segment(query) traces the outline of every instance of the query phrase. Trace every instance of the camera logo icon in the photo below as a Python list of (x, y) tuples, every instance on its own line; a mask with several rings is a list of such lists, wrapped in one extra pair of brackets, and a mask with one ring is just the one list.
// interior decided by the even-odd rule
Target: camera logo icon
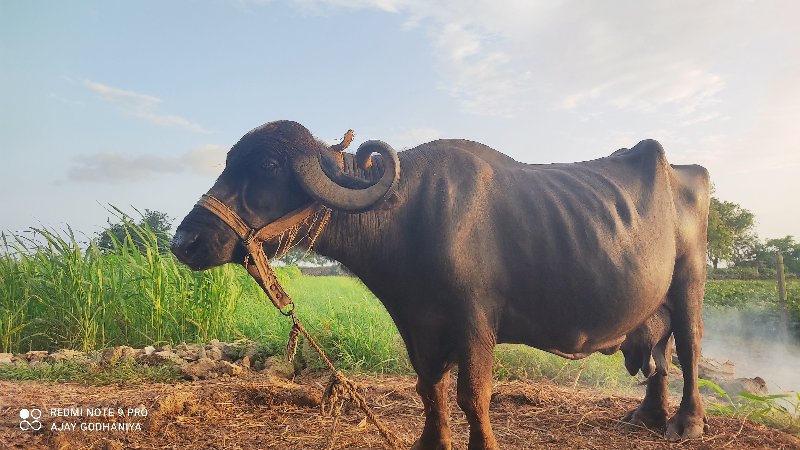
[(21, 430), (26, 431), (32, 430), (37, 431), (42, 428), (42, 424), (39, 420), (41, 417), (41, 410), (37, 409), (21, 409), (19, 414), (21, 421), (19, 426)]

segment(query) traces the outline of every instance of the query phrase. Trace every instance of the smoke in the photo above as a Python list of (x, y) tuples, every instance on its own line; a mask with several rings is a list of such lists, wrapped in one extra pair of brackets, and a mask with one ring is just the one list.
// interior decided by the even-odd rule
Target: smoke
[(758, 376), (765, 380), (770, 393), (782, 393), (788, 391), (800, 391), (800, 341), (781, 332), (781, 328), (775, 312), (756, 308), (742, 310), (707, 307), (704, 311), (705, 332), (702, 342), (702, 351), (705, 356), (717, 359), (734, 361), (736, 369), (736, 377), (745, 377), (750, 378)]

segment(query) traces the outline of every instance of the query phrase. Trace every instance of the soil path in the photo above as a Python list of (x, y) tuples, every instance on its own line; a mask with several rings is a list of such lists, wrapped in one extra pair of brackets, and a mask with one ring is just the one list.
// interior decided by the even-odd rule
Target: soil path
[[(318, 404), (326, 378), (305, 376), (290, 382), (260, 374), (251, 374), (243, 377), (182, 383), (111, 386), (91, 386), (67, 383), (20, 382), (0, 381), (0, 448), (5, 449), (235, 449), (326, 449), (333, 419), (320, 416)], [(495, 432), (502, 449), (749, 449), (800, 449), (800, 439), (758, 424), (733, 418), (709, 417), (710, 430), (703, 438), (676, 444), (667, 443), (659, 433), (650, 430), (621, 431), (616, 428), (618, 418), (638, 403), (637, 399), (611, 395), (590, 389), (570, 389), (543, 382), (498, 382), (494, 389), (491, 412)], [(413, 441), (423, 424), (422, 406), (414, 390), (414, 379), (410, 377), (357, 377), (369, 401), (384, 421), (408, 443)], [(385, 448), (381, 437), (357, 410), (346, 409), (340, 419), (333, 449), (376, 449)], [(468, 429), (464, 416), (453, 403), (452, 423), (455, 449), (465, 449)], [(35, 428), (41, 423), (39, 431), (20, 429), (20, 412), (22, 408), (29, 410), (27, 423)], [(42, 413), (36, 422), (34, 408)]]

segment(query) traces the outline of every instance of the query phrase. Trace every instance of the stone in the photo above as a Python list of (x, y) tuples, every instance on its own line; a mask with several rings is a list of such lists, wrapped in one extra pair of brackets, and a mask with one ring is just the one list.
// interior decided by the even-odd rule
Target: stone
[(266, 363), (265, 358), (261, 357), (258, 357), (258, 358), (250, 360), (250, 369), (254, 371), (263, 371), (266, 367)]
[(269, 375), (284, 379), (293, 379), (295, 372), (294, 364), (290, 362), (284, 357), (275, 355), (268, 357), (265, 361), (265, 366), (264, 371)]
[(762, 396), (768, 395), (769, 393), (765, 380), (760, 377), (755, 377), (753, 378), (737, 378), (732, 380), (721, 382), (720, 386), (727, 392), (729, 396), (733, 397), (742, 393), (747, 393)]
[(117, 364), (134, 358), (136, 354), (136, 350), (128, 346), (118, 346), (107, 348), (102, 350), (97, 358), (97, 362), (102, 366), (107, 366)]
[(184, 360), (189, 361), (196, 361), (205, 356), (205, 351), (203, 347), (198, 345), (189, 345), (182, 343), (176, 347), (175, 352), (177, 356)]
[(27, 361), (32, 362), (39, 362), (43, 360), (48, 354), (48, 351), (30, 351), (22, 355)]
[(217, 377), (216, 368), (217, 370), (217, 362), (207, 357), (197, 359), (197, 361), (186, 363), (181, 366), (181, 371), (184, 375), (186, 377), (193, 380), (215, 378)]
[(257, 351), (257, 345), (255, 342), (248, 339), (240, 339), (230, 343), (221, 344), (224, 358), (229, 361), (235, 361), (240, 359), (244, 356), (247, 355), (252, 357)]
[(180, 366), (186, 362), (180, 358), (175, 354), (169, 351), (156, 351), (149, 355), (140, 356), (139, 361), (148, 365), (162, 365), (172, 363), (179, 365)]
[(255, 359), (255, 358), (259, 353), (258, 344), (255, 342), (250, 342), (244, 352), (243, 357), (248, 357), (252, 360), (251, 361)]
[(155, 352), (150, 356), (156, 357), (166, 362), (173, 361), (171, 362), (182, 363), (181, 359), (177, 355), (171, 351), (166, 350), (163, 350)]
[(250, 369), (251, 367), (251, 363), (250, 356), (243, 356), (241, 360), (237, 363), (240, 365), (245, 368)]
[(209, 349), (208, 345), (205, 350), (206, 356), (207, 357), (211, 359), (216, 361), (224, 359), (223, 358), (223, 353), (220, 347), (212, 346)]
[(716, 382), (724, 380), (735, 379), (735, 364), (729, 360), (724, 361), (701, 356), (698, 363), (698, 373), (699, 377)]
[(75, 350), (67, 349), (63, 349), (45, 356), (44, 361), (48, 363), (66, 362), (87, 363), (92, 359), (87, 353)]
[(122, 352), (121, 359), (124, 360), (134, 360), (137, 354), (137, 349), (135, 349), (129, 346), (122, 346), (120, 347)]
[(234, 364), (224, 360), (220, 360), (222, 361), (217, 361), (217, 368), (220, 373), (226, 375), (233, 377), (234, 376), (238, 376), (242, 374), (244, 370), (241, 366)]
[(0, 353), (0, 364), (9, 364), (13, 363), (14, 359), (14, 355), (10, 353)]
[(147, 346), (142, 350), (144, 350), (144, 354), (148, 356), (152, 354), (156, 351), (155, 347), (151, 346)]
[(241, 358), (241, 354), (243, 353), (242, 348), (236, 343), (226, 343), (221, 346), (222, 353), (223, 357), (226, 361), (235, 361)]
[[(698, 373), (699, 377), (712, 381), (716, 383), (723, 380), (730, 380), (735, 378), (735, 362), (728, 360), (721, 360), (701, 355), (698, 361)], [(680, 367), (680, 363), (676, 353), (673, 348), (672, 359), (673, 364)]]

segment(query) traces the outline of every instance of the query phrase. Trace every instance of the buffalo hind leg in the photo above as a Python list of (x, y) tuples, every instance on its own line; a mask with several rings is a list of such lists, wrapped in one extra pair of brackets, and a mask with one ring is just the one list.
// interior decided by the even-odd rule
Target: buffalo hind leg
[(470, 427), (468, 450), (496, 450), (498, 447), (490, 425), (489, 410), (492, 390), (493, 342), (483, 342), (488, 336), (482, 336), (477, 339), (467, 339), (459, 360), (459, 370), (457, 386), (457, 403), (465, 414)]
[(677, 261), (669, 294), (673, 332), (675, 338), (676, 350), (683, 373), (683, 396), (676, 414), (668, 420), (666, 438), (673, 441), (701, 437), (706, 426), (705, 412), (699, 392), (697, 380), (701, 338), (703, 329), (701, 311), (704, 292), (705, 274), (705, 254), (696, 257), (687, 256)]
[(663, 430), (666, 428), (667, 420), (668, 396), (667, 383), (667, 375), (657, 372), (648, 377), (646, 392), (645, 396), (639, 407), (628, 412), (621, 420), (622, 421), (621, 428), (628, 430), (642, 426), (650, 429)]
[(642, 426), (651, 429), (662, 430), (666, 429), (669, 402), (668, 397), (668, 378), (669, 362), (671, 358), (669, 333), (651, 350), (656, 365), (648, 375), (646, 394), (640, 405), (635, 409), (628, 412), (621, 420), (621, 428), (627, 430)]
[[(416, 388), (423, 404), (425, 421), (422, 433), (410, 449), (415, 450), (452, 450), (451, 432), (449, 420), (450, 416), (448, 397), (448, 389), (450, 373), (455, 353), (454, 347), (448, 344), (451, 340), (445, 330), (433, 328), (418, 328), (415, 334), (403, 333), (405, 328), (398, 327), (405, 341), (411, 363), (418, 376)], [(425, 317), (433, 317), (435, 313), (430, 313)]]

